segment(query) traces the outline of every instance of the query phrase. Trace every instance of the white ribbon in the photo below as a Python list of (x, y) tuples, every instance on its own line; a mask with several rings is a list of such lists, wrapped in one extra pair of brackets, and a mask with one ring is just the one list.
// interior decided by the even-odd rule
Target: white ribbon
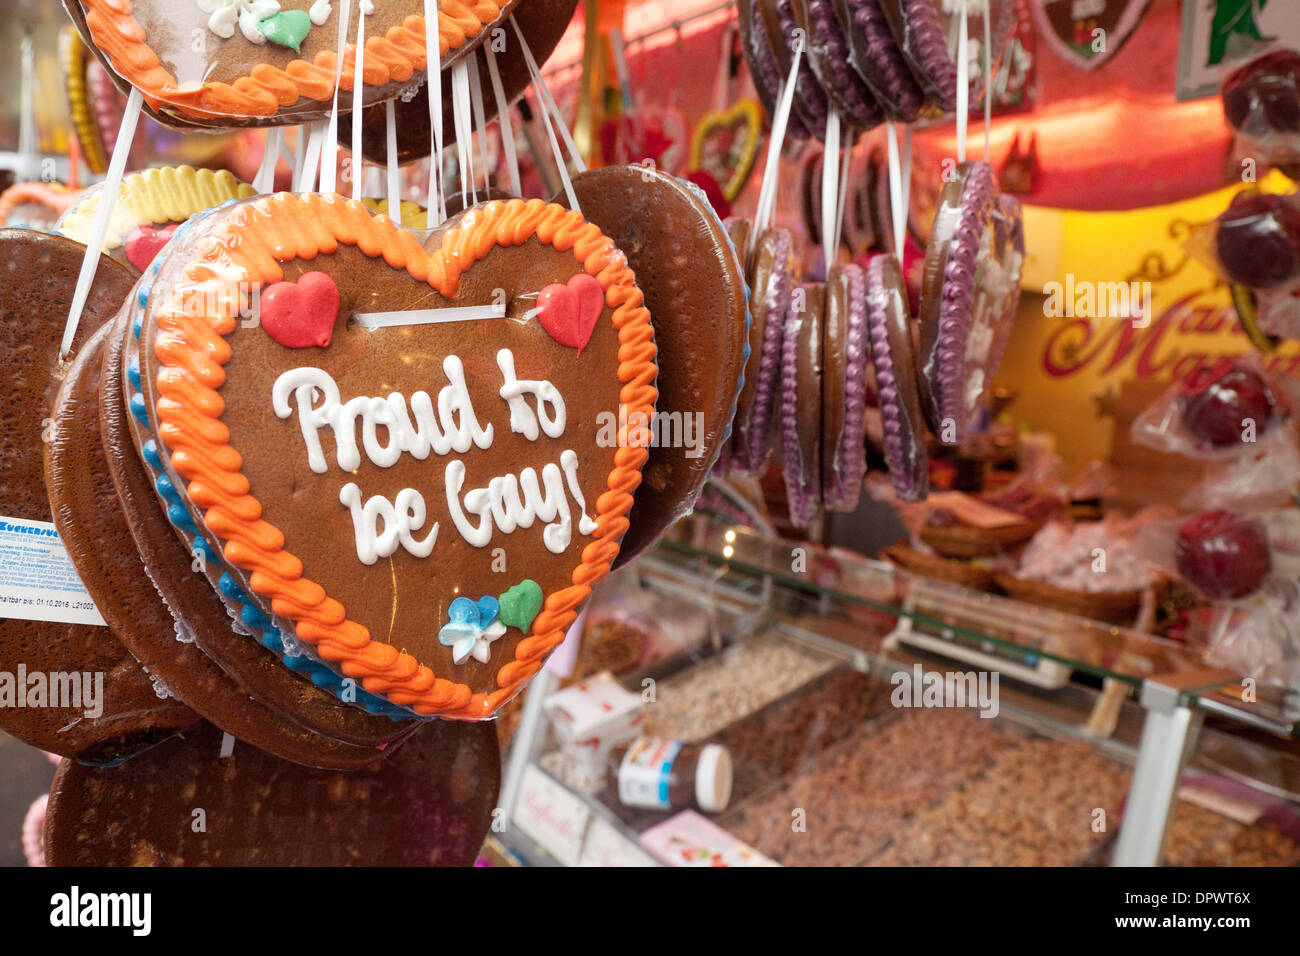
[(93, 226), (75, 288), (59, 352), (60, 360), (68, 356), (97, 271), (107, 233), (118, 198), (121, 183), (142, 108), (143, 102), (141, 91), (133, 86), (124, 112), (107, 174), (103, 184)]

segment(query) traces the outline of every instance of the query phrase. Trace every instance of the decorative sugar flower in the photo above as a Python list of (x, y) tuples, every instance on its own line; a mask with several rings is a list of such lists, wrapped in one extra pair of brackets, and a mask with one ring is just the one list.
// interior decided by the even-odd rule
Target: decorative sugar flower
[(209, 29), (219, 37), (226, 39), (233, 37), (236, 23), (247, 40), (260, 45), (267, 41), (260, 28), (262, 21), (280, 12), (279, 0), (195, 0), (202, 11), (211, 14), (208, 23)]
[(471, 656), (481, 663), (488, 663), (491, 643), (503, 635), (507, 628), (498, 618), (499, 608), (498, 600), (486, 595), (476, 602), (464, 597), (454, 598), (448, 609), (449, 623), (440, 628), (439, 639), (441, 644), (452, 648), (454, 664), (462, 664)]

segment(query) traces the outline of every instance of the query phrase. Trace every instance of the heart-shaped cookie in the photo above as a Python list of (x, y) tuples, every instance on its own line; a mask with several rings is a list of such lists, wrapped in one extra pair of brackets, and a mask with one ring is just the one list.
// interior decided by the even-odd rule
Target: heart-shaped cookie
[(268, 335), (287, 348), (329, 347), (338, 316), (340, 300), (338, 286), (328, 273), (316, 271), (305, 273), (298, 282), (283, 281), (269, 285), (263, 290), (260, 301), (260, 320)]
[[(350, 91), (355, 80), (355, 47), (346, 43), (341, 79), (336, 66), (341, 0), (316, 0), (306, 12), (280, 0), (63, 0), (84, 39), (124, 83), (140, 89), (152, 114), (165, 121), (209, 126), (294, 124), (327, 116), (336, 86)], [(366, 19), (365, 103), (380, 103), (418, 85), (427, 66), (424, 0), (372, 0)], [(438, 0), (440, 63), (444, 69), (472, 50), (520, 0)], [(356, 1), (347, 27), (349, 39), (356, 35)]]
[[(529, 0), (516, 6), (510, 17), (528, 39), (530, 50), (539, 68), (545, 64), (572, 20), (578, 0)], [(427, 91), (407, 99), (399, 98), (392, 103), (395, 115), (397, 157), (400, 165), (428, 158), (431, 152), (431, 123)], [(495, 48), (493, 54), (501, 81), (503, 96), (507, 103), (513, 103), (530, 84), (531, 74), (512, 26), (504, 25), (506, 42), (503, 49)], [(382, 165), (387, 163), (386, 130), (386, 105), (366, 108), (362, 114), (364, 155), (367, 160)], [(489, 123), (497, 116), (498, 104), (492, 86), (485, 48), (481, 43), (473, 53), (483, 85), (484, 121)], [(444, 146), (456, 142), (452, 84), (444, 81), (442, 88), (442, 106)], [(338, 141), (344, 148), (351, 149), (353, 114), (347, 113), (339, 117)]]
[(728, 202), (734, 202), (750, 177), (761, 143), (762, 124), (758, 105), (754, 100), (742, 99), (728, 109), (708, 112), (700, 119), (693, 134), (691, 146), (691, 168), (704, 170), (715, 178)]
[[(493, 202), (464, 211), (433, 234), (425, 251), (414, 236), (357, 203), (316, 195), (281, 195), (250, 200), (200, 223), (196, 239), (167, 255), (143, 310), (140, 382), (167, 476), (199, 532), (221, 555), (209, 564), (210, 580), (226, 574), (278, 629), (372, 693), (422, 714), (488, 717), (538, 670), (616, 554), (647, 452), (657, 370), (652, 328), (633, 274), (615, 244), (579, 214), (538, 200)], [(273, 283), (298, 282), (307, 272), (327, 272), (338, 286), (340, 303), (329, 346), (307, 352), (285, 347), (258, 325), (250, 298)], [(604, 290), (601, 315), (583, 351), (558, 342), (537, 320), (537, 294), (584, 273)], [(545, 596), (528, 633), (488, 614), (511, 589), (529, 581)], [(474, 616), (448, 613), (458, 597), (474, 602)]]
[[(176, 226), (196, 214), (234, 199), (249, 198), (257, 193), (252, 186), (243, 182), (227, 170), (198, 169), (183, 165), (152, 168), (127, 175), (121, 181), (103, 247), (104, 253), (140, 272), (144, 272), (174, 233)], [(62, 213), (55, 231), (85, 244), (91, 237), (103, 190), (103, 183), (88, 188)]]
[(589, 341), (604, 308), (604, 291), (596, 279), (585, 273), (578, 273), (565, 284), (554, 283), (542, 289), (537, 298), (538, 320), (547, 331), (558, 343), (577, 349), (580, 354)]

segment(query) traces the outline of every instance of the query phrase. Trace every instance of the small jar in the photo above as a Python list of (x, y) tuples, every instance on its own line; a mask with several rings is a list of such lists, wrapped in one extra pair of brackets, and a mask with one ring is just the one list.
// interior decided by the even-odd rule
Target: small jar
[(728, 806), (732, 785), (732, 764), (729, 752), (725, 747), (715, 744), (692, 744), (658, 738), (639, 738), (631, 743), (618, 746), (611, 753), (608, 770), (608, 782), (624, 806), (666, 810), (695, 809), (710, 813), (720, 813)]

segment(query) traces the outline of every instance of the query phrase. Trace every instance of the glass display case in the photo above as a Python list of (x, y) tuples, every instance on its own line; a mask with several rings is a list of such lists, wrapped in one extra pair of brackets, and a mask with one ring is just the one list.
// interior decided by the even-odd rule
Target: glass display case
[(638, 617), (651, 622), (667, 608), (694, 623), (672, 625), (680, 647), (622, 664), (616, 680), (643, 702), (637, 734), (722, 745), (730, 755), (734, 779), (728, 808), (713, 815), (625, 806), (604, 762), (578, 759), (551, 734), (544, 701), (562, 685), (614, 659), (582, 657), (568, 681), (551, 669), (528, 691), (510, 749), (497, 840), (529, 863), (606, 864), (775, 862), (788, 865), (1104, 865), (1291, 863), (1300, 860), (1300, 763), (1288, 743), (1297, 733), (1295, 700), (1206, 665), (1194, 647), (919, 576), (849, 552), (784, 541), (698, 514), (683, 521), (657, 549), (625, 572), (651, 603)]

